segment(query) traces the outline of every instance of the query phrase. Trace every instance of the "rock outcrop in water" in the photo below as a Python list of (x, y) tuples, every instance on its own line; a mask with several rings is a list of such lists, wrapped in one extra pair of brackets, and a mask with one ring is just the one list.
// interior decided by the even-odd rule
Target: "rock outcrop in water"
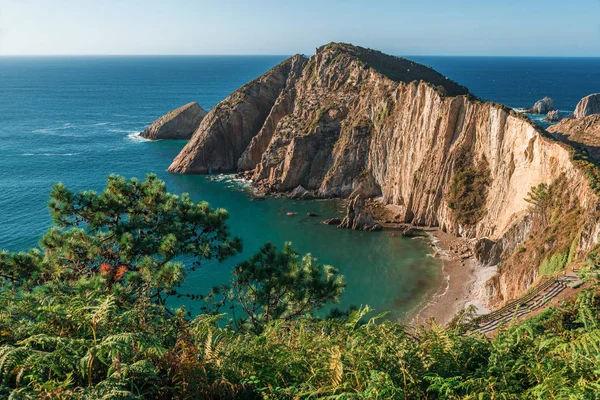
[(549, 112), (548, 112), (546, 117), (544, 120), (548, 122), (555, 122), (560, 121), (561, 118), (558, 110), (554, 110)]
[(176, 140), (187, 140), (191, 138), (203, 119), (207, 114), (205, 110), (196, 102), (191, 102), (161, 117), (157, 120), (149, 127), (140, 134), (142, 137), (153, 140), (165, 139)]
[(595, 94), (591, 94), (585, 97), (577, 104), (576, 109), (574, 113), (574, 118), (582, 118), (591, 115), (596, 114), (600, 114), (600, 92)]
[(544, 98), (536, 102), (532, 108), (528, 109), (529, 114), (530, 113), (537, 114), (546, 114), (550, 112), (555, 110), (554, 105), (554, 100), (549, 97), (544, 97)]
[[(428, 67), (371, 50), (344, 44), (333, 43), (322, 47), (310, 58), (294, 56), (234, 93), (213, 109), (203, 121), (191, 140), (169, 168), (172, 172), (203, 173), (209, 166), (242, 171), (267, 192), (288, 192), (300, 187), (323, 198), (340, 197), (352, 198), (345, 226), (363, 229), (360, 200), (369, 197), (381, 197), (383, 204), (395, 204), (401, 222), (425, 226), (436, 226), (455, 235), (480, 240), (478, 255), (483, 262), (490, 264), (508, 263), (489, 284), (488, 293), (498, 301), (513, 299), (529, 287), (539, 275), (539, 261), (534, 258), (522, 263), (510, 261), (516, 249), (530, 238), (537, 226), (529, 204), (525, 199), (533, 186), (567, 180), (570, 201), (582, 208), (580, 215), (594, 215), (599, 199), (590, 184), (582, 161), (573, 161), (573, 150), (533, 124), (528, 119), (504, 106), (478, 101), (464, 88)], [(600, 224), (591, 216), (578, 232), (573, 254), (583, 254), (597, 244)], [(535, 111), (550, 112), (548, 100)]]

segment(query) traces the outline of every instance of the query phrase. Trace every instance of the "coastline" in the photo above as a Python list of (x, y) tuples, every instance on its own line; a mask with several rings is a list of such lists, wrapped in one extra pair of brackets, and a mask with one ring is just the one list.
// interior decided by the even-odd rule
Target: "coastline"
[(497, 270), (493, 267), (485, 267), (474, 258), (470, 252), (465, 250), (468, 245), (468, 240), (451, 235), (438, 229), (421, 228), (431, 237), (435, 253), (442, 263), (442, 278), (440, 286), (437, 291), (427, 298), (423, 302), (407, 319), (410, 326), (428, 325), (431, 318), (435, 319), (436, 323), (445, 327), (459, 311), (471, 305), (476, 306), (476, 314), (484, 314), (491, 311), (485, 305), (485, 299), (484, 286), (486, 281), (494, 275)]
[[(383, 230), (391, 233), (400, 231), (405, 236), (426, 236), (430, 241), (432, 249), (431, 256), (441, 261), (441, 277), (439, 285), (433, 292), (426, 295), (420, 303), (402, 320), (408, 325), (414, 327), (422, 325), (428, 325), (432, 317), (436, 323), (444, 326), (448, 324), (458, 312), (471, 305), (476, 306), (476, 315), (485, 314), (493, 311), (486, 306), (485, 282), (496, 273), (497, 268), (482, 265), (473, 255), (472, 246), (472, 240), (454, 236), (437, 228), (414, 226), (396, 221), (394, 216), (398, 214), (397, 206), (389, 204), (385, 206), (379, 197), (367, 200), (366, 207), (370, 215), (382, 226)], [(287, 197), (288, 193), (266, 193), (252, 186), (252, 181), (242, 174), (235, 174), (237, 180), (250, 182), (248, 186), (253, 194), (259, 198), (266, 196)]]
[(459, 311), (471, 305), (476, 306), (476, 315), (485, 314), (491, 311), (486, 305), (485, 282), (496, 273), (496, 267), (486, 267), (476, 260), (473, 253), (473, 240), (454, 236), (437, 228), (414, 226), (399, 222), (397, 217), (400, 213), (398, 206), (390, 204), (384, 205), (381, 198), (376, 198), (367, 203), (367, 209), (376, 221), (387, 231), (401, 231), (404, 236), (427, 236), (431, 239), (432, 256), (441, 261), (441, 272), (442, 276), (439, 287), (432, 294), (428, 294), (422, 301), (404, 320), (410, 326), (426, 325), (431, 318), (435, 319), (436, 323), (444, 326), (448, 324)]

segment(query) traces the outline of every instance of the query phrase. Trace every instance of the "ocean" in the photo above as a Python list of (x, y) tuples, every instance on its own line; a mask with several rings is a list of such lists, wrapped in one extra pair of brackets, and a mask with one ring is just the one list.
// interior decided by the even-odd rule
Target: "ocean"
[[(341, 215), (341, 203), (334, 201), (295, 201), (279, 198), (253, 203), (243, 182), (224, 175), (214, 183), (202, 176), (186, 176), (167, 173), (166, 169), (186, 142), (180, 141), (145, 142), (136, 135), (162, 114), (191, 101), (198, 101), (207, 111), (234, 90), (281, 61), (286, 56), (79, 57), (0, 57), (0, 249), (19, 251), (34, 247), (51, 222), (46, 206), (52, 183), (62, 182), (71, 188), (101, 190), (111, 173), (140, 178), (151, 171), (166, 181), (169, 191), (176, 193), (189, 192), (193, 200), (207, 200), (212, 206), (229, 209), (231, 232), (244, 240), (244, 252), (222, 263), (208, 262), (189, 276), (181, 290), (187, 293), (204, 294), (213, 286), (227, 282), (232, 266), (251, 255), (267, 240), (281, 247), (288, 240), (302, 253), (309, 252), (321, 262), (335, 266), (344, 275), (348, 286), (338, 306), (369, 305), (377, 311), (391, 311), (390, 318), (402, 318), (438, 287), (441, 279), (440, 261), (430, 256), (431, 249), (426, 241), (393, 236), (388, 232), (367, 233), (343, 230), (321, 224), (322, 219)], [(444, 57), (407, 57), (431, 66), (469, 88), (477, 96), (518, 108), (528, 107), (544, 96), (551, 96), (564, 115), (573, 111), (578, 100), (589, 93), (600, 92), (600, 59)], [(202, 304), (173, 301), (172, 306), (184, 305), (194, 313)], [(318, 218), (304, 216), (308, 212), (318, 213)], [(292, 217), (285, 215), (289, 211), (298, 213)]]

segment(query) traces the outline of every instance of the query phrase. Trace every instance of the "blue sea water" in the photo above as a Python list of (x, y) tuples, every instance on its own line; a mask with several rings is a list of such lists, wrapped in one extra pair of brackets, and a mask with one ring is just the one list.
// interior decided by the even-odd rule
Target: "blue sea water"
[[(198, 294), (205, 293), (214, 285), (226, 283), (231, 267), (254, 252), (267, 240), (280, 246), (287, 240), (302, 252), (310, 252), (321, 261), (338, 267), (349, 285), (339, 306), (368, 304), (379, 311), (391, 310), (393, 318), (401, 318), (436, 288), (440, 280), (439, 262), (427, 255), (431, 250), (424, 241), (392, 236), (388, 232), (370, 233), (341, 230), (320, 223), (322, 218), (337, 216), (342, 209), (336, 201), (293, 201), (280, 199), (252, 202), (242, 184), (226, 176), (214, 183), (202, 177), (170, 174), (164, 171), (184, 145), (183, 141), (144, 142), (135, 135), (161, 115), (187, 102), (197, 101), (208, 110), (235, 89), (281, 61), (285, 56), (187, 56), (183, 57), (0, 57), (0, 248), (18, 251), (33, 247), (51, 223), (46, 206), (51, 185), (59, 181), (74, 189), (102, 189), (108, 173), (140, 177), (151, 171), (166, 181), (170, 191), (176, 193), (189, 192), (194, 200), (205, 200), (215, 207), (223, 207), (231, 212), (231, 233), (243, 237), (244, 253), (222, 263), (210, 262), (189, 276), (182, 291)], [(468, 87), (478, 96), (515, 107), (527, 107), (543, 96), (552, 96), (560, 109), (570, 113), (581, 96), (600, 91), (600, 59), (463, 58), (459, 57), (408, 57), (427, 64)], [(318, 213), (321, 218), (304, 217), (308, 211)], [(188, 302), (186, 306), (194, 312), (200, 305)], [(298, 212), (294, 217), (285, 216), (288, 211)]]

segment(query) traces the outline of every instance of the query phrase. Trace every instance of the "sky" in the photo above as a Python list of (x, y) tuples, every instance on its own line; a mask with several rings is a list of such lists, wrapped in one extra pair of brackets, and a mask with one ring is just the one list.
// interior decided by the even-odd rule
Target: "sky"
[(333, 41), (351, 43), (398, 55), (555, 56), (577, 56), (600, 57), (600, 0), (422, 0), (416, 1), (394, 0), (93, 0), (0, 0), (0, 55), (193, 55), (266, 54), (287, 55), (297, 53), (312, 54), (316, 47)]

